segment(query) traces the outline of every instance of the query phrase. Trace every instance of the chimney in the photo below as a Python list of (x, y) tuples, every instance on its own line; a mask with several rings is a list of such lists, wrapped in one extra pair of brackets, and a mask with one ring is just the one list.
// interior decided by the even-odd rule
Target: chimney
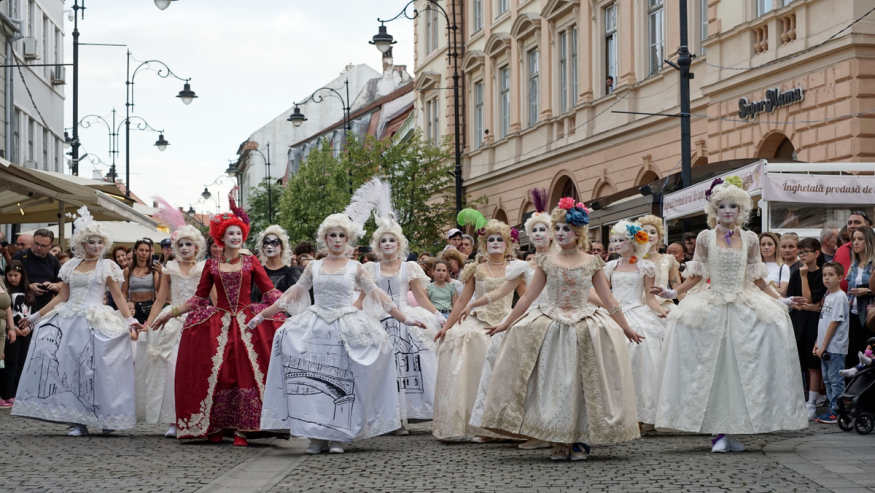
[(387, 52), (382, 54), (382, 66), (384, 76), (387, 72), (391, 72), (394, 65), (392, 51), (391, 47)]
[(347, 65), (346, 65), (344, 70), (342, 73), (342, 74), (347, 73), (355, 67), (355, 65), (351, 62)]
[(105, 181), (103, 176), (101, 172), (100, 171), (96, 169), (92, 171), (92, 179), (94, 180), (101, 181)]

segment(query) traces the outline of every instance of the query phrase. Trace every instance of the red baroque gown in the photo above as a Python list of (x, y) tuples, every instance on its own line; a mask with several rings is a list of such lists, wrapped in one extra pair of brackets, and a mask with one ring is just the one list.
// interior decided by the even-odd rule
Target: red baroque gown
[[(187, 316), (180, 341), (175, 382), (176, 418), (179, 438), (203, 437), (214, 433), (231, 431), (252, 432), (259, 431), (264, 388), (274, 334), (285, 319), (283, 313), (266, 320), (251, 331), (245, 329), (248, 321), (277, 300), (282, 293), (275, 288), (260, 263), (252, 256), (246, 255), (241, 258), (242, 268), (236, 272), (221, 272), (217, 259), (207, 259), (196, 293), (186, 304), (192, 310)], [(263, 294), (261, 303), (250, 303), (250, 292), (253, 281)], [(215, 284), (218, 306), (210, 306), (209, 294)]]

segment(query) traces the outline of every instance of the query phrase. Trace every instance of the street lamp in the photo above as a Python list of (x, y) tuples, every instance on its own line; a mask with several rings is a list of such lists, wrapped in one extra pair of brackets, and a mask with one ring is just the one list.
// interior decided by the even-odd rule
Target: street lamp
[[(128, 49), (127, 54), (126, 105), (126, 193), (129, 197), (130, 191), (130, 115), (134, 108), (134, 81), (138, 72), (145, 67), (148, 68), (152, 64), (158, 64), (164, 68), (155, 71), (157, 75), (162, 78), (167, 78), (171, 76), (179, 80), (184, 82), (184, 86), (177, 96), (185, 105), (189, 105), (193, 99), (198, 97), (190, 87), (190, 78), (186, 79), (180, 77), (171, 71), (165, 63), (157, 60), (148, 60), (141, 63), (134, 70), (132, 74), (130, 70), (131, 53)], [(163, 152), (169, 144), (163, 138), (163, 133), (155, 145)], [(156, 0), (156, 4), (160, 9), (159, 1), (168, 1), (166, 0)]]
[[(445, 9), (438, 4), (437, 0), (426, 0), (428, 6), (425, 11), (433, 10), (438, 12), (445, 18), (447, 25), (448, 47), (448, 57), (452, 58), (453, 70), (453, 87), (455, 146), (455, 203), (457, 214), (462, 208), (462, 194), (463, 188), (461, 162), (461, 138), (460, 115), (459, 82), (460, 77), (458, 72), (459, 52), (457, 38), (459, 27), (455, 22), (456, 16), (456, 3), (452, 4), (452, 12), (448, 15)], [(392, 36), (388, 33), (384, 24), (396, 20), (402, 16), (412, 20), (419, 16), (420, 12), (414, 8), (411, 16), (406, 11), (416, 0), (410, 0), (398, 15), (389, 20), (376, 19), (381, 23), (378, 34), (374, 35), (370, 43), (385, 54), (395, 42)]]
[(170, 145), (168, 141), (166, 141), (163, 135), (163, 133), (159, 133), (159, 138), (155, 143), (154, 145), (158, 148), (159, 151), (165, 151), (168, 145)]
[(205, 188), (201, 195), (202, 196), (204, 200), (206, 200), (210, 199), (211, 195), (211, 194), (208, 189), (208, 188), (205, 187)]
[(161, 10), (165, 10), (171, 5), (171, 1), (176, 1), (174, 0), (154, 0), (155, 6)]
[[(293, 123), (296, 127), (300, 127), (303, 122), (307, 120), (300, 110), (299, 106), (311, 101), (317, 104), (323, 102), (324, 97), (318, 93), (323, 90), (329, 91), (329, 96), (334, 96), (339, 99), (343, 106), (346, 134), (351, 131), (349, 85), (347, 78), (344, 82), (346, 93), (346, 99), (336, 90), (330, 87), (323, 87), (318, 89), (307, 98), (300, 102), (295, 104), (292, 115), (286, 120)], [(352, 175), (351, 169), (348, 168), (350, 196), (353, 194)], [(346, 143), (346, 139), (348, 135), (344, 135), (344, 143)], [(348, 157), (349, 155), (349, 147), (347, 146)]]

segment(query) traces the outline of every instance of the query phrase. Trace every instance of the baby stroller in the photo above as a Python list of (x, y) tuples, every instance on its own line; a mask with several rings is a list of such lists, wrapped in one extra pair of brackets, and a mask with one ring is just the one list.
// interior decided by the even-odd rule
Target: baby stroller
[(856, 430), (857, 434), (866, 435), (875, 430), (875, 366), (870, 366), (859, 371), (847, 384), (843, 393), (838, 400), (837, 424), (844, 431)]

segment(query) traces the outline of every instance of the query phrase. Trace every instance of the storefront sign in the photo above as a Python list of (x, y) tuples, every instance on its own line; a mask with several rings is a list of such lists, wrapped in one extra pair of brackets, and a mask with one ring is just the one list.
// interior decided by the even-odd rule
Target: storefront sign
[[(667, 219), (683, 216), (703, 210), (707, 200), (704, 193), (710, 189), (713, 179), (709, 179), (677, 192), (665, 196), (663, 204), (663, 217)], [(764, 159), (734, 171), (718, 176), (725, 180), (726, 177), (734, 175), (739, 176), (743, 181), (745, 190), (751, 192), (762, 188), (764, 175)]]
[(804, 97), (804, 93), (803, 88), (799, 87), (786, 92), (780, 92), (779, 88), (771, 89), (766, 91), (766, 99), (754, 102), (749, 102), (747, 98), (741, 98), (738, 103), (739, 110), (738, 114), (739, 118), (755, 120), (758, 113), (772, 113), (778, 108), (803, 101)]
[(763, 199), (770, 202), (843, 205), (875, 204), (875, 176), (841, 175), (820, 175), (798, 174), (771, 173), (767, 177), (763, 186)]

